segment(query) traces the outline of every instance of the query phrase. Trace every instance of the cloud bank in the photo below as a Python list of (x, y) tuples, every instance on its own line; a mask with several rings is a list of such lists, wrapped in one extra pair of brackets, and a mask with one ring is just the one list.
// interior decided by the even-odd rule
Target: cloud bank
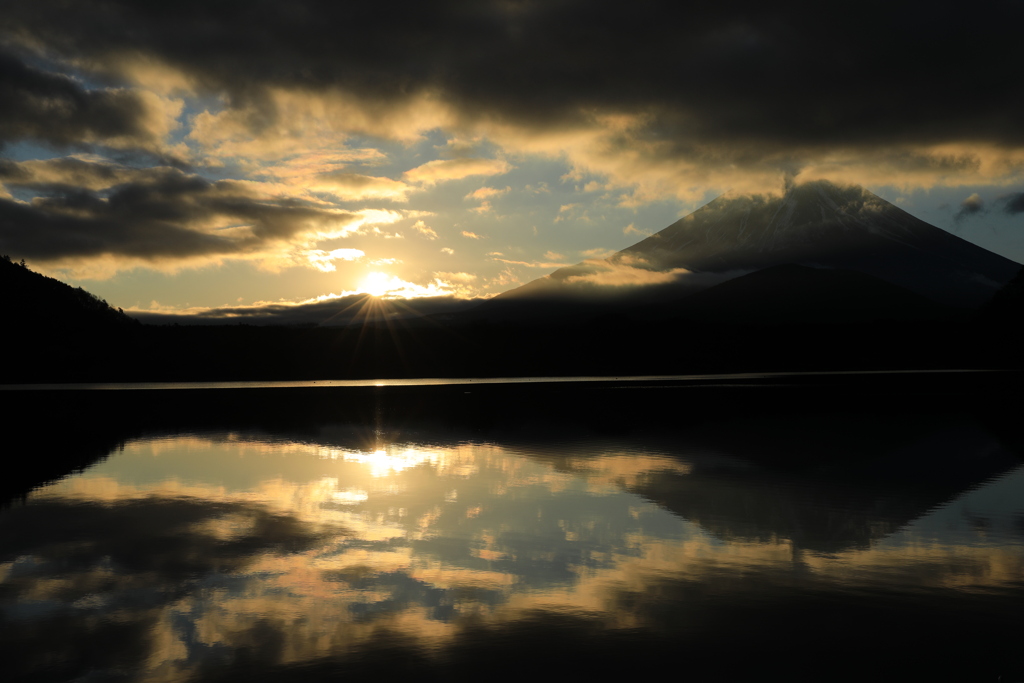
[[(30, 136), (60, 144), (114, 140), (156, 146), (158, 110), (135, 90), (85, 87), (68, 77), (31, 66), (26, 55), (37, 55), (110, 81), (127, 83), (148, 75), (157, 90), (216, 94), (226, 103), (225, 116), (252, 138), (274, 137), (297, 117), (312, 116), (324, 125), (406, 139), (435, 127), (486, 134), (514, 149), (570, 153), (574, 163), (620, 178), (639, 177), (638, 196), (663, 190), (666, 183), (698, 184), (698, 172), (718, 178), (739, 170), (753, 181), (787, 171), (834, 174), (847, 168), (900, 182), (933, 183), (980, 176), (997, 181), (1020, 173), (1024, 136), (1018, 114), (1024, 107), (1024, 91), (1009, 86), (1024, 9), (1018, 2), (982, 2), (967, 13), (952, 5), (867, 3), (845, 14), (810, 11), (804, 3), (735, 3), (688, 7), (685, 20), (676, 20), (675, 6), (664, 2), (560, 1), (405, 2), (359, 6), (306, 0), (282, 5), (256, 4), (239, 13), (233, 5), (187, 0), (174, 5), (130, 6), (105, 0), (72, 3), (20, 3), (6, 8), (4, 26), (13, 51), (0, 62), (7, 95), (0, 132), (7, 140)], [(488, 160), (489, 168), (474, 167), (472, 159), (433, 160), (407, 172), (408, 180), (430, 183), (470, 173), (496, 173), (504, 162)], [(970, 79), (971, 97), (950, 92), (950, 81)]]

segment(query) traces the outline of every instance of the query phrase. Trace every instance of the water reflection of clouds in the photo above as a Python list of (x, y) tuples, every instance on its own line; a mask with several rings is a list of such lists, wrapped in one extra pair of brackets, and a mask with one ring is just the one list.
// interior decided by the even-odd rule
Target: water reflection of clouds
[[(298, 442), (185, 437), (176, 441), (136, 442), (89, 471), (38, 491), (18, 514), (35, 536), (22, 538), (15, 557), (2, 557), (4, 636), (30, 622), (37, 637), (46, 629), (23, 608), (53, 604), (69, 637), (85, 642), (97, 619), (108, 626), (120, 620), (146, 626), (144, 679), (176, 678), (229, 659), (247, 648), (263, 647), (276, 664), (313, 660), (357, 648), (384, 629), (409, 636), (429, 650), (451, 643), (469, 623), (501, 625), (541, 611), (594, 617), (610, 628), (651, 627), (651, 604), (662, 589), (671, 592), (689, 584), (744, 591), (744, 577), (757, 576), (781, 586), (828, 582), (868, 588), (901, 573), (922, 586), (1000, 589), (1020, 578), (1024, 565), (1020, 546), (948, 543), (939, 537), (913, 543), (893, 541), (831, 554), (800, 550), (785, 536), (758, 541), (721, 538), (632, 492), (660, 477), (688, 477), (689, 463), (657, 454), (612, 452), (556, 459), (528, 458), (493, 445), (468, 444), (447, 448), (403, 444), (367, 451)], [(65, 516), (78, 517), (75, 535), (60, 526)]]

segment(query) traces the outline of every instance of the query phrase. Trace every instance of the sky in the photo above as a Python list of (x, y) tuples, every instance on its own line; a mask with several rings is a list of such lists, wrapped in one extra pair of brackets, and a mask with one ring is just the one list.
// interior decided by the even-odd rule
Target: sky
[(362, 292), (392, 297), (490, 297), (572, 263), (607, 256), (659, 230), (723, 193), (778, 193), (788, 182), (821, 179), (862, 185), (920, 218), (1018, 262), (1024, 262), (1024, 91), (1019, 47), (1024, 3), (980, 1), (966, 5), (863, 2), (826, 12), (795, 2), (680, 3), (589, 0), (494, 0), (354, 3), (181, 0), (169, 4), (102, 0), (0, 2), (0, 252), (131, 312), (192, 313), (301, 305)]

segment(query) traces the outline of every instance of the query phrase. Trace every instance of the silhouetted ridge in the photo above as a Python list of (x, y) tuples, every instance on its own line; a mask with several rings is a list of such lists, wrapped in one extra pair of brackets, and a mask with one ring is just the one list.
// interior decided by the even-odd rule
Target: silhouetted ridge
[(0, 259), (0, 278), (7, 314), (7, 325), (25, 331), (54, 331), (64, 328), (83, 330), (115, 329), (136, 326), (140, 324), (118, 309), (114, 309), (103, 300), (80, 288), (74, 288), (57, 280), (32, 271), (26, 265), (13, 263), (7, 255)]

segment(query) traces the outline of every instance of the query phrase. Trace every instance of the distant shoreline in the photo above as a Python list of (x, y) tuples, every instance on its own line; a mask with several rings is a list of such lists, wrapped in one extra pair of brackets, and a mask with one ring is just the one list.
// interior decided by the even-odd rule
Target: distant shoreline
[(699, 386), (708, 382), (740, 382), (748, 384), (763, 380), (789, 379), (794, 381), (859, 376), (898, 376), (985, 373), (1012, 373), (1021, 371), (1005, 368), (939, 368), (937, 369), (818, 371), (717, 373), (702, 374), (658, 375), (503, 377), (450, 378), (346, 379), (245, 381), (131, 382), (32, 383), (0, 384), (0, 391), (138, 391), (171, 390), (235, 390), (284, 388), (299, 389), (378, 387), (468, 386), (538, 384), (552, 383), (563, 384), (588, 384), (599, 383), (607, 385), (646, 383), (655, 383), (663, 385), (682, 384)]

